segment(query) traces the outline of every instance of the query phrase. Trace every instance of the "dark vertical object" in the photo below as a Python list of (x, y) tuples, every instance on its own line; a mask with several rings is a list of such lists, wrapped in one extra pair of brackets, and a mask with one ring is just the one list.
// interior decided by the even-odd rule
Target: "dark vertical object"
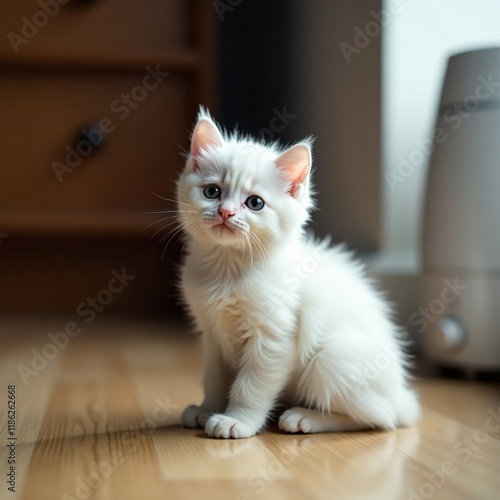
[(192, 12), (193, 18), (192, 22), (193, 30), (193, 44), (199, 52), (199, 68), (194, 81), (194, 103), (193, 116), (196, 116), (198, 106), (201, 105), (215, 110), (216, 105), (215, 101), (216, 95), (216, 70), (215, 72), (216, 59), (215, 48), (216, 44), (215, 31), (217, 27), (213, 9), (213, 5), (205, 0), (191, 0), (193, 7)]
[[(240, 130), (265, 138), (290, 143), (309, 135), (316, 137), (314, 146), (315, 184), (318, 189), (318, 211), (314, 212), (315, 231), (320, 235), (332, 235), (335, 242), (346, 241), (352, 248), (367, 252), (376, 251), (380, 244), (380, 150), (381, 26), (375, 20), (382, 9), (382, 0), (276, 0), (266, 2), (262, 0), (222, 0), (211, 4), (219, 8), (219, 80), (218, 91), (219, 111), (214, 117), (229, 130), (237, 124)], [(295, 116), (279, 131), (270, 131), (273, 118), (284, 112)], [(343, 42), (355, 47), (349, 62), (340, 48)], [(374, 24), (379, 33), (372, 36), (363, 33), (368, 25), (373, 34)], [(365, 39), (361, 44), (354, 39), (361, 30)]]
[(282, 112), (284, 107), (288, 107), (288, 112), (293, 113), (289, 106), (291, 101), (290, 88), (290, 29), (289, 24), (291, 3), (284, 0), (275, 0), (271, 2), (263, 0), (242, 1), (230, 10), (218, 10), (219, 34), (219, 68), (220, 80), (218, 88), (219, 106), (218, 120), (224, 126), (231, 129), (237, 125), (239, 129), (256, 136), (260, 135), (266, 139), (274, 139), (290, 140), (289, 132), (286, 127), (281, 131), (269, 133), (262, 130), (270, 127), (270, 122), (277, 112)]

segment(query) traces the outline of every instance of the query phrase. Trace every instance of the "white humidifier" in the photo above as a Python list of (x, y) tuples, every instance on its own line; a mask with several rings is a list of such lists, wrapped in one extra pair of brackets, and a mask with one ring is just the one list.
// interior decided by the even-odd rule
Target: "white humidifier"
[(457, 54), (449, 59), (441, 99), (427, 181), (422, 242), (422, 275), (418, 327), (423, 336), (424, 356), (436, 366), (458, 368), (470, 373), (500, 371), (500, 47)]

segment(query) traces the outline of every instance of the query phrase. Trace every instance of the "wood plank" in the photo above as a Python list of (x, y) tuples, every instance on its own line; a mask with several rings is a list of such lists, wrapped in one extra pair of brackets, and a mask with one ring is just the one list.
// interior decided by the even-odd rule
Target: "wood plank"
[[(473, 428), (480, 423), (484, 426), (486, 421), (493, 413), (500, 420), (500, 384), (493, 382), (476, 382), (451, 378), (445, 379), (434, 378), (421, 380), (418, 385), (420, 396), (425, 407)], [(475, 393), (474, 404), (468, 404), (464, 399), (464, 388), (467, 393)], [(490, 432), (491, 436), (500, 439), (500, 428)]]
[[(18, 486), (24, 500), (85, 497), (101, 499), (145, 498), (154, 500), (164, 498), (251, 499), (302, 498), (383, 499), (417, 499), (495, 498), (500, 488), (500, 441), (498, 437), (500, 396), (497, 385), (446, 379), (422, 379), (417, 383), (424, 407), (421, 420), (416, 427), (388, 432), (367, 432), (309, 435), (285, 435), (273, 424), (261, 435), (245, 440), (217, 440), (206, 438), (202, 430), (182, 429), (179, 415), (186, 404), (199, 402), (201, 398), (202, 359), (200, 346), (182, 325), (148, 320), (129, 321), (111, 320), (91, 323), (82, 336), (73, 339), (46, 371), (25, 389), (19, 389), (19, 452)], [(2, 385), (15, 375), (18, 362), (28, 362), (31, 347), (43, 348), (48, 324), (23, 321), (15, 328), (15, 322), (0, 321), (0, 330), (15, 333), (0, 354), (0, 372)], [(0, 432), (5, 435), (5, 419), (0, 411)], [(1, 466), (5, 467), (5, 453), (2, 449)]]
[[(9, 469), (7, 443), (7, 386), (12, 384), (16, 386), (15, 431), (16, 442), (15, 453), (15, 463), (17, 483), (15, 492), (7, 492), (5, 498), (22, 499), (25, 481), (29, 474), (28, 470), (43, 421), (59, 371), (60, 358), (50, 359), (44, 367), (43, 360), (35, 361), (36, 352), (41, 353), (47, 341), (44, 325), (31, 324), (25, 320), (21, 325), (3, 320), (0, 330), (0, 386), (1, 390), (0, 417), (0, 475), (2, 479), (0, 487), (0, 498), (4, 497), (7, 486), (4, 480)], [(27, 333), (36, 335), (24, 337)]]
[[(105, 340), (99, 343), (97, 350), (83, 337), (75, 338), (64, 352), (65, 356), (59, 381), (48, 406), (31, 461), (24, 494), (24, 499), (85, 498), (93, 494), (92, 498), (104, 499), (119, 492), (121, 498), (132, 488), (139, 488), (148, 499), (162, 498), (162, 490), (157, 463), (151, 438), (148, 432), (141, 430), (141, 424), (145, 418), (138, 405), (136, 396), (120, 357), (113, 343)], [(40, 484), (51, 484), (48, 488), (40, 490)]]

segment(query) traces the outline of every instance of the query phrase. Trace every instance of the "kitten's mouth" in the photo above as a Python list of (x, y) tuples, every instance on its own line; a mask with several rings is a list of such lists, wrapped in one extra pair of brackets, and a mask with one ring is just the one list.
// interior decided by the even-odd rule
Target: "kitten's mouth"
[(227, 233), (225, 232), (231, 233), (235, 233), (234, 229), (233, 229), (229, 226), (223, 222), (211, 226), (211, 230), (212, 229), (221, 233)]

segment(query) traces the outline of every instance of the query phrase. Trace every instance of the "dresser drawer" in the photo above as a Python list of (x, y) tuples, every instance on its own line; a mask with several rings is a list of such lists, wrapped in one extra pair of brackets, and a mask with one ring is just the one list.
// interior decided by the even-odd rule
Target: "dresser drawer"
[[(155, 68), (140, 74), (102, 77), (83, 74), (39, 76), (28, 78), (23, 74), (4, 72), (0, 78), (0, 106), (2, 110), (2, 127), (5, 131), (0, 136), (0, 211), (3, 215), (21, 210), (34, 213), (70, 211), (77, 213), (83, 211), (137, 212), (166, 206), (164, 202), (153, 195), (152, 190), (163, 196), (172, 197), (174, 181), (183, 162), (181, 147), (188, 148), (187, 132), (195, 117), (186, 112), (192, 107), (189, 97), (190, 81), (188, 77), (172, 75), (166, 77), (156, 74), (161, 83), (155, 80)], [(101, 130), (103, 143), (89, 154), (89, 140), (79, 137), (79, 131)]]
[[(98, 298), (100, 291), (107, 288), (112, 277), (125, 274), (120, 282), (114, 281), (119, 290), (111, 295), (105, 291), (103, 296), (104, 300), (95, 310), (98, 317), (115, 309), (161, 308), (165, 312), (171, 312), (176, 304), (175, 265), (166, 266), (160, 251), (152, 252), (153, 246), (146, 241), (113, 239), (107, 240), (87, 238), (82, 239), (52, 238), (17, 238), (11, 235), (0, 247), (0, 311), (53, 309), (51, 310), (67, 310), (74, 320), (86, 324), (82, 316), (75, 313), (78, 305), (93, 297)], [(180, 249), (174, 246), (165, 254), (172, 262), (175, 250), (180, 255)]]
[(1, 0), (0, 5), (0, 23), (2, 35), (0, 39), (0, 57), (16, 54), (34, 56), (59, 55), (66, 57), (90, 57), (101, 54), (114, 54), (126, 56), (145, 55), (161, 51), (183, 47), (190, 43), (190, 30), (191, 0), (143, 0), (139, 1), (103, 0), (86, 1), (82, 0)]

